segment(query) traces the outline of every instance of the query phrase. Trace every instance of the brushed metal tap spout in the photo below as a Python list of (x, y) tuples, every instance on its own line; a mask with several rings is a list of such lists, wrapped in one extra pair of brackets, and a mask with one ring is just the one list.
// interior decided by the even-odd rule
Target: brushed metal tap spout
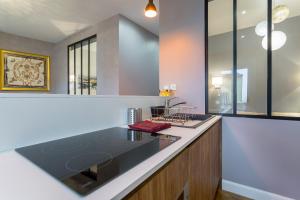
[(170, 106), (170, 102), (175, 99), (177, 99), (177, 97), (175, 97), (168, 99), (167, 97), (165, 100), (165, 107), (167, 110)]
[(188, 103), (184, 101), (184, 102), (177, 103), (171, 106), (168, 107), (171, 108), (172, 108), (176, 106), (181, 105), (187, 104)]

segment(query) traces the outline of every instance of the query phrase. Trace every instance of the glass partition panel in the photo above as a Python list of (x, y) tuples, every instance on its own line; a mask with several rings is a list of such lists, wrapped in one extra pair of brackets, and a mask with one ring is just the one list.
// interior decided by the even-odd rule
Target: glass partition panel
[(208, 71), (208, 113), (233, 113), (233, 108), (232, 104), (233, 100), (232, 96), (233, 86), (232, 82), (233, 82), (232, 74), (233, 68), (233, 7), (232, 0), (216, 0), (208, 2)]
[(252, 115), (266, 115), (267, 113), (267, 50), (263, 48), (262, 43), (263, 39), (267, 34), (267, 17), (268, 1), (264, 0), (265, 1), (242, 0), (244, 1), (237, 1), (237, 9), (236, 13), (237, 19), (237, 36), (236, 40), (237, 56), (237, 75), (236, 79), (237, 83), (237, 114)]
[(75, 76), (74, 67), (75, 69), (74, 64), (74, 47), (72, 46), (73, 47), (69, 47), (69, 94), (71, 95), (75, 95)]
[(89, 53), (88, 46), (88, 41), (83, 41), (82, 44), (82, 89), (83, 95), (88, 95), (89, 93), (89, 63), (88, 58)]
[(90, 40), (90, 94), (92, 95), (96, 95), (97, 91), (97, 76), (96, 63), (97, 41), (96, 43), (97, 38), (94, 38)]
[(81, 84), (81, 75), (82, 73), (81, 68), (82, 70), (81, 65), (81, 44), (76, 44), (75, 47), (75, 72), (76, 70), (75, 74), (76, 88), (75, 92), (76, 90), (76, 95), (80, 95), (82, 94), (81, 87), (82, 89)]
[(273, 1), (272, 10), (272, 19), (275, 27), (272, 36), (272, 115), (277, 116), (300, 117), (300, 45), (300, 41), (299, 37), (300, 29), (300, 0), (282, 0), (280, 1)]
[(69, 58), (69, 94), (74, 95), (96, 95), (97, 80), (96, 67), (97, 69), (96, 62), (96, 36), (92, 36), (88, 38), (78, 42), (74, 44), (69, 45), (68, 49), (69, 53), (68, 52)]

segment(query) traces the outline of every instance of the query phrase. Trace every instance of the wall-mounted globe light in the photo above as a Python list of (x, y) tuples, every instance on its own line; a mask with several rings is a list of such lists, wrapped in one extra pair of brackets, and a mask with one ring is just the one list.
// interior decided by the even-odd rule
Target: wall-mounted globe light
[[(267, 28), (268, 22), (266, 20), (264, 21), (262, 21), (256, 25), (255, 30), (256, 34), (259, 36), (263, 36), (267, 35), (267, 31), (268, 27)], [(272, 30), (274, 30), (274, 24), (272, 24)]]
[(283, 21), (288, 18), (290, 11), (288, 7), (284, 5), (279, 5), (274, 8), (273, 7), (272, 14), (272, 22), (275, 23), (279, 23)]
[[(277, 50), (284, 46), (286, 42), (287, 38), (286, 34), (284, 32), (280, 31), (272, 31), (272, 51)], [(265, 50), (269, 49), (268, 48), (268, 40), (267, 35), (263, 38), (262, 43), (262, 45)]]

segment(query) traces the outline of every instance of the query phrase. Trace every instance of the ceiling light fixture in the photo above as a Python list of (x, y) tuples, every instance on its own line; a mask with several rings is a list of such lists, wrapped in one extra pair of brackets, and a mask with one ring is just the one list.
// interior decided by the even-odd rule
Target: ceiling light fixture
[[(285, 33), (281, 31), (272, 31), (272, 51), (277, 50), (284, 46), (287, 40), (287, 37)], [(263, 38), (262, 43), (262, 45), (265, 50), (269, 49), (268, 48), (268, 40), (267, 35)]]
[(272, 11), (272, 22), (276, 24), (277, 23), (279, 23), (283, 21), (288, 18), (290, 12), (289, 8), (285, 5), (279, 5), (275, 7), (274, 7)]
[(245, 10), (244, 10), (240, 13), (244, 15), (248, 12)]
[[(258, 36), (263, 36), (267, 35), (267, 28), (268, 30), (267, 26), (268, 22), (266, 21), (267, 20), (263, 21), (257, 24), (255, 28), (255, 31)], [(274, 24), (272, 24), (272, 30), (274, 30)]]
[(157, 16), (157, 11), (156, 7), (153, 2), (153, 0), (149, 0), (149, 1), (145, 9), (145, 16), (151, 18), (153, 18)]

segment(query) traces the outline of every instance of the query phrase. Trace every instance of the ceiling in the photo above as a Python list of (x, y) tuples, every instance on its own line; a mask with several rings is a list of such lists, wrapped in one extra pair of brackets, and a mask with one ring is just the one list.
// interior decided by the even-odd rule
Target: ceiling
[[(54, 43), (58, 42), (78, 31), (117, 14), (122, 14), (150, 31), (158, 35), (159, 27), (159, 22), (158, 17), (152, 19), (144, 17), (144, 9), (147, 3), (147, 0), (0, 0), (0, 31), (26, 37)], [(158, 8), (159, 0), (154, 0), (155, 4)]]
[[(210, 36), (228, 32), (232, 31), (233, 23), (233, 15), (232, 0), (213, 0), (209, 2), (208, 13), (209, 26), (208, 27), (208, 33)], [(237, 2), (237, 17), (238, 21), (237, 23), (238, 29), (242, 29), (255, 26), (260, 22), (267, 19), (267, 0), (241, 0)], [(285, 4), (289, 7), (290, 13), (289, 17), (294, 17), (300, 15), (300, 0), (273, 0), (273, 5)], [(276, 24), (275, 27), (276, 30)]]

